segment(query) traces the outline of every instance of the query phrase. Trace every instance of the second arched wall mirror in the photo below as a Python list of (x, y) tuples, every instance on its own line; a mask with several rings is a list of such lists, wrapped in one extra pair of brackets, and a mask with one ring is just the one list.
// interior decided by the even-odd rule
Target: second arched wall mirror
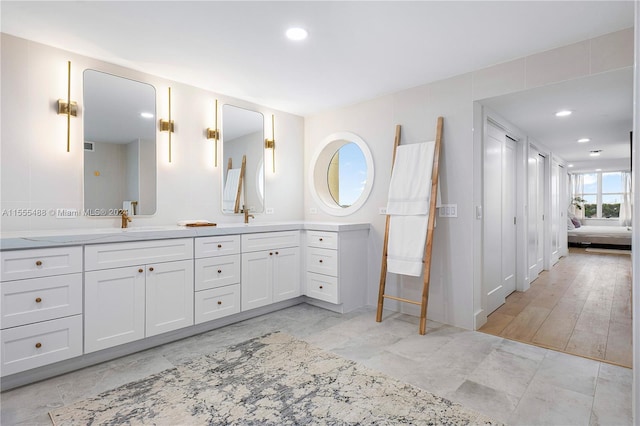
[(374, 167), (371, 153), (365, 141), (356, 134), (349, 132), (338, 132), (327, 136), (322, 142), (312, 158), (309, 179), (311, 193), (321, 209), (327, 213), (336, 216), (346, 216), (355, 212), (365, 203), (372, 189), (374, 177)]
[(241, 213), (245, 205), (250, 212), (263, 212), (264, 208), (264, 118), (262, 113), (226, 104), (222, 108), (222, 211), (226, 214)]

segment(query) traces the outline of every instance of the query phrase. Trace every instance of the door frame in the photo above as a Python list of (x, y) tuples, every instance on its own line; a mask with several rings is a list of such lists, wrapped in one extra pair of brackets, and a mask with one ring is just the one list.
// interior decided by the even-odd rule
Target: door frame
[(479, 178), (480, 208), (476, 207), (476, 219), (480, 220), (479, 233), (479, 249), (480, 257), (477, 266), (480, 273), (479, 287), (474, 294), (480, 297), (480, 308), (474, 315), (476, 329), (480, 328), (486, 322), (488, 314), (486, 292), (484, 291), (483, 268), (485, 258), (484, 248), (484, 216), (482, 212), (482, 206), (485, 198), (484, 189), (484, 157), (485, 141), (487, 137), (487, 122), (505, 131), (505, 135), (516, 141), (516, 182), (515, 186), (516, 198), (516, 255), (515, 259), (516, 279), (516, 291), (525, 291), (529, 286), (527, 272), (527, 249), (526, 245), (527, 239), (527, 191), (526, 187), (527, 181), (528, 139), (524, 133), (501, 116), (479, 102), (475, 105), (480, 109), (481, 122), (477, 123), (481, 129), (480, 145), (479, 149), (480, 159)]

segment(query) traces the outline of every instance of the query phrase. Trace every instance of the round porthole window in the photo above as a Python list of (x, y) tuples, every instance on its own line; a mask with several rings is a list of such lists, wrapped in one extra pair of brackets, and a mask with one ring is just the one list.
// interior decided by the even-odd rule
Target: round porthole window
[(374, 168), (371, 153), (366, 143), (358, 136), (349, 132), (342, 132), (332, 134), (325, 138), (312, 158), (310, 176), (311, 193), (322, 210), (332, 215), (339, 216), (345, 216), (353, 213), (363, 205), (371, 192), (374, 176)]

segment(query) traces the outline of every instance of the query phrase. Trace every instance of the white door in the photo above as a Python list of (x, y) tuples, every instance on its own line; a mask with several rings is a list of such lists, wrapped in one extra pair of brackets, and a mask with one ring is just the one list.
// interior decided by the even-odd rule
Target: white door
[(275, 254), (275, 250), (246, 253), (242, 254), (241, 293), (241, 310), (245, 311), (272, 303), (273, 297), (272, 291), (273, 271), (273, 257)]
[(502, 277), (504, 288), (504, 298), (516, 290), (516, 204), (517, 200), (516, 191), (516, 152), (517, 150), (516, 141), (507, 136), (506, 137), (503, 151), (502, 184), (502, 253)]
[(85, 353), (91, 352), (144, 338), (145, 334), (145, 269), (143, 265), (139, 267), (128, 267), (85, 272)]
[(147, 265), (146, 270), (146, 333), (147, 337), (193, 325), (194, 317), (193, 313), (194, 305), (194, 292), (193, 261), (189, 260), (179, 261)]
[(537, 257), (538, 275), (544, 270), (545, 246), (546, 248), (545, 237), (545, 225), (546, 197), (545, 178), (547, 158), (539, 154), (538, 161), (538, 193), (537, 195), (538, 199), (537, 203), (538, 209), (538, 217), (537, 221), (538, 225), (537, 233)]
[(535, 148), (530, 147), (529, 151), (528, 168), (528, 230), (527, 234), (528, 254), (528, 270), (529, 282), (534, 281), (543, 269), (543, 265), (544, 207), (544, 158)]
[(551, 265), (557, 263), (560, 257), (560, 231), (559, 227), (560, 217), (560, 167), (558, 162), (552, 159), (551, 178), (551, 189), (550, 193), (551, 203), (551, 221), (550, 225), (551, 243)]
[(301, 292), (300, 259), (300, 247), (280, 249), (275, 251), (273, 278), (273, 292), (274, 302), (285, 300), (299, 296)]
[(516, 211), (516, 197), (515, 193), (516, 185), (516, 142), (506, 137), (505, 131), (487, 122), (487, 136), (484, 143), (483, 192), (483, 291), (486, 299), (485, 304), (487, 313), (491, 313), (504, 303), (506, 296), (515, 290), (516, 264), (516, 227), (515, 223)]

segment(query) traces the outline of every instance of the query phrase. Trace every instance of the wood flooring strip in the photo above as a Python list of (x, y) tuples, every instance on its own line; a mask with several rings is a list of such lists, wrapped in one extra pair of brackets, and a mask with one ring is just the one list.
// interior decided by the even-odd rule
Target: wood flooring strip
[(515, 292), (506, 298), (506, 303), (489, 316), (486, 323), (479, 331), (530, 344), (624, 367), (631, 368), (632, 352), (631, 261), (628, 255), (586, 253), (583, 249), (570, 248), (570, 255), (563, 258), (549, 271), (543, 271), (526, 292)]

